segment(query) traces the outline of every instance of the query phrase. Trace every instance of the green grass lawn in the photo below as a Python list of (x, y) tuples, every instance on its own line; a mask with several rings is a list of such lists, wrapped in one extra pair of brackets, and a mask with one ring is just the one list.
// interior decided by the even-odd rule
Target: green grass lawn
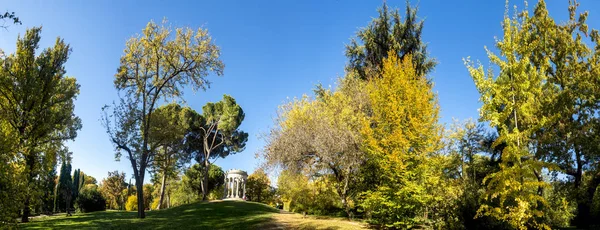
[(347, 221), (340, 218), (306, 217), (298, 214), (282, 214), (278, 210), (263, 204), (251, 202), (229, 201), (222, 202), (196, 203), (163, 210), (146, 212), (146, 219), (136, 219), (136, 212), (116, 211), (109, 211), (75, 214), (69, 218), (64, 215), (36, 218), (29, 223), (19, 224), (19, 229), (169, 229), (173, 230), (178, 229), (360, 229), (364, 227), (361, 223)]

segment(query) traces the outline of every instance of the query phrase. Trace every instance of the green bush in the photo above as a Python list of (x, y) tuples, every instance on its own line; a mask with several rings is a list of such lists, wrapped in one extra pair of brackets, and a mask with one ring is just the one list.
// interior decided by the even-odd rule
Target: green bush
[(106, 208), (106, 200), (98, 190), (94, 188), (85, 188), (81, 190), (81, 191), (76, 200), (74, 205), (76, 209), (80, 212), (85, 212), (104, 211)]

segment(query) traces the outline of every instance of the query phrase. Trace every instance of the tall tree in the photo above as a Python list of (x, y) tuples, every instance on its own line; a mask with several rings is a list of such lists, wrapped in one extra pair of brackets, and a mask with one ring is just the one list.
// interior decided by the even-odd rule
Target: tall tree
[(64, 159), (61, 166), (61, 172), (59, 178), (58, 189), (59, 193), (63, 198), (65, 202), (65, 206), (67, 214), (68, 215), (70, 215), (71, 205), (71, 201), (73, 193), (73, 186), (71, 174), (71, 168), (70, 159)]
[(207, 200), (208, 191), (209, 167), (214, 161), (210, 162), (211, 159), (225, 158), (230, 155), (243, 151), (248, 138), (248, 134), (240, 130), (239, 127), (244, 119), (245, 115), (241, 107), (236, 103), (235, 99), (228, 95), (224, 95), (221, 101), (214, 103), (207, 103), (203, 108), (203, 112), (202, 116), (196, 115), (191, 116), (193, 120), (190, 134), (188, 134), (190, 151), (194, 152), (196, 156), (196, 161), (203, 164), (204, 173), (203, 192), (203, 200)]
[[(533, 135), (536, 140), (535, 156), (538, 158), (555, 164), (573, 180), (573, 191), (580, 191), (574, 196), (577, 203), (577, 215), (574, 221), (577, 226), (586, 228), (595, 221), (589, 213), (596, 188), (600, 183), (600, 169), (596, 164), (600, 159), (599, 150), (600, 134), (600, 119), (597, 115), (600, 110), (600, 78), (600, 36), (597, 30), (590, 30), (587, 24), (588, 12), (577, 13), (578, 1), (571, 1), (568, 8), (569, 20), (564, 23), (557, 23), (549, 14), (544, 1), (540, 1), (535, 8), (532, 16), (524, 19), (523, 30), (527, 30), (529, 36), (525, 36), (519, 45), (534, 46), (530, 53), (520, 53), (526, 56), (534, 67), (538, 69), (546, 76), (540, 103), (542, 107), (536, 115), (547, 119), (546, 125), (538, 129)], [(584, 175), (589, 176), (589, 183), (584, 182)]]
[(400, 61), (395, 53), (391, 51), (388, 58), (384, 59), (381, 78), (370, 81), (367, 87), (372, 108), (370, 122), (366, 123), (362, 131), (364, 138), (364, 147), (370, 159), (375, 162), (380, 172), (379, 179), (380, 185), (366, 192), (362, 204), (374, 218), (374, 222), (396, 228), (409, 228), (413, 226), (432, 226), (444, 221), (436, 218), (436, 207), (439, 202), (445, 202), (442, 196), (444, 188), (441, 166), (445, 159), (438, 154), (441, 146), (441, 128), (438, 122), (439, 107), (437, 103), (437, 97), (427, 79), (419, 75), (409, 55)]
[(406, 5), (406, 14), (402, 22), (399, 10), (394, 10), (390, 12), (387, 5), (384, 0), (383, 6), (379, 9), (379, 17), (373, 19), (368, 26), (357, 32), (357, 36), (351, 40), (350, 44), (346, 46), (346, 56), (350, 59), (346, 69), (347, 72), (356, 72), (361, 79), (367, 79), (373, 77), (380, 76), (384, 60), (392, 50), (401, 61), (410, 53), (418, 76), (423, 76), (432, 71), (436, 64), (435, 60), (428, 57), (426, 44), (422, 42), (421, 37), (424, 21), (418, 20), (417, 13), (417, 8), (412, 8), (407, 0)]
[(117, 160), (124, 152), (131, 163), (136, 181), (138, 210), (138, 218), (145, 218), (144, 207), (143, 184), (146, 171), (156, 153), (155, 146), (151, 146), (150, 138), (152, 125), (155, 121), (152, 116), (160, 100), (168, 100), (181, 97), (183, 86), (190, 85), (194, 90), (205, 89), (210, 85), (206, 78), (211, 72), (221, 76), (225, 65), (219, 60), (220, 50), (213, 42), (207, 30), (199, 28), (196, 32), (189, 28), (177, 28), (174, 35), (165, 20), (161, 26), (151, 21), (143, 31), (142, 35), (131, 38), (126, 45), (125, 52), (121, 59), (114, 83), (116, 89), (122, 93), (119, 105), (114, 107), (111, 116), (108, 115), (108, 106), (104, 107), (103, 123), (106, 128), (111, 141), (115, 147)]
[(65, 76), (66, 72), (64, 65), (71, 50), (69, 46), (59, 37), (52, 48), (45, 49), (36, 56), (36, 51), (39, 47), (41, 28), (33, 28), (26, 31), (25, 37), (19, 37), (17, 43), (17, 52), (3, 58), (0, 62), (0, 113), (5, 121), (7, 129), (11, 129), (15, 136), (16, 140), (14, 148), (10, 150), (15, 152), (17, 157), (23, 160), (24, 174), (24, 181), (26, 188), (23, 192), (24, 196), (22, 221), (27, 223), (30, 212), (30, 203), (35, 190), (34, 180), (40, 173), (40, 162), (45, 158), (56, 159), (56, 151), (42, 151), (43, 146), (48, 144), (59, 145), (66, 140), (72, 140), (76, 137), (76, 133), (81, 127), (81, 120), (74, 115), (74, 101), (79, 92), (79, 86), (74, 78)]
[[(80, 169), (76, 169), (75, 171), (74, 169), (72, 183), (73, 187), (72, 196), (72, 200), (75, 201), (77, 198), (80, 190), (82, 186), (82, 182), (83, 182), (80, 177), (81, 177), (81, 173)], [(72, 203), (74, 206), (74, 202)]]
[[(491, 62), (499, 68), (499, 74), (495, 76), (491, 68), (486, 72), (481, 65), (476, 66), (467, 59), (465, 62), (480, 94), (480, 99), (483, 104), (480, 110), (480, 120), (487, 122), (498, 131), (499, 136), (493, 145), (505, 144), (501, 154), (500, 170), (487, 176), (484, 181), (487, 188), (484, 195), (488, 203), (481, 206), (478, 212), (478, 216), (489, 216), (505, 222), (514, 228), (524, 229), (529, 228), (550, 229), (543, 219), (545, 206), (547, 202), (543, 196), (543, 190), (550, 185), (542, 177), (543, 169), (554, 170), (553, 166), (542, 161), (535, 154), (534, 147), (537, 143), (534, 133), (538, 130), (547, 126), (554, 118), (542, 115), (543, 107), (542, 103), (548, 95), (546, 89), (554, 86), (547, 84), (546, 65), (536, 65), (528, 55), (540, 48), (538, 39), (532, 29), (531, 18), (526, 10), (511, 18), (506, 14), (502, 24), (504, 33), (504, 37), (496, 42), (496, 47), (499, 51), (499, 55), (488, 50), (488, 56)], [(542, 0), (536, 7), (536, 15), (540, 7), (545, 8)]]

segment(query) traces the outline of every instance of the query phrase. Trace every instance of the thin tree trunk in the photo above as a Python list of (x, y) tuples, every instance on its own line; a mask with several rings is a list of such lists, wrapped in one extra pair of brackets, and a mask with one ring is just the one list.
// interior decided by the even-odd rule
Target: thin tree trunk
[(203, 201), (205, 201), (207, 200), (208, 190), (208, 182), (209, 174), (208, 176), (209, 168), (209, 163), (208, 158), (206, 158), (204, 163), (205, 167), (204, 170), (203, 187)]
[(65, 215), (70, 216), (71, 216), (70, 208), (71, 202), (71, 195), (67, 195), (66, 202), (66, 208), (67, 214)]
[(160, 210), (162, 204), (164, 199), (166, 183), (166, 175), (163, 171), (162, 180), (161, 189), (159, 202), (157, 208), (157, 210)]

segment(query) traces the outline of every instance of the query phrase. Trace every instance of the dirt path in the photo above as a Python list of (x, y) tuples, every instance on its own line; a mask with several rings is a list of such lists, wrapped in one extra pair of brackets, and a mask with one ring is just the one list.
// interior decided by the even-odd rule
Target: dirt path
[(293, 213), (281, 210), (279, 214), (275, 214), (272, 216), (273, 220), (268, 224), (264, 226), (264, 229), (318, 229), (329, 230), (362, 229), (367, 229), (366, 224), (360, 222), (354, 221), (349, 221), (344, 218), (325, 217), (315, 216), (304, 216), (300, 214)]

